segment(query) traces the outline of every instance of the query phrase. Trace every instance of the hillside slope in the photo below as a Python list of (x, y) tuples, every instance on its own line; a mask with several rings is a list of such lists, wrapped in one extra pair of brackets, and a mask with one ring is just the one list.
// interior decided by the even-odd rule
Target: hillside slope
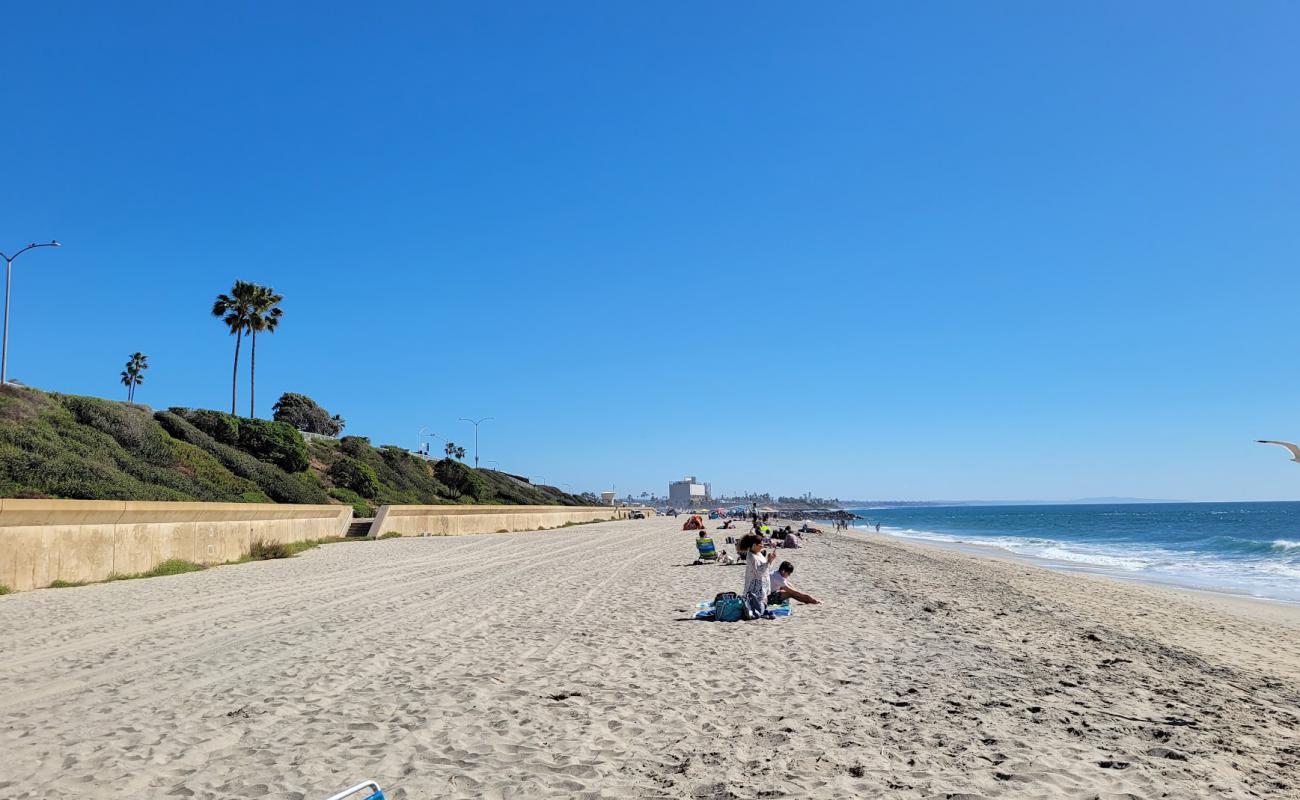
[(587, 501), (550, 487), (538, 487), (494, 470), (477, 470), (453, 460), (427, 461), (395, 446), (374, 447), (363, 436), (305, 441), (300, 433), (284, 423), (235, 417), (218, 412), (176, 408), (164, 411), (97, 398), (43, 392), (28, 388), (0, 386), (0, 497), (26, 497), (124, 500), (187, 500), (237, 502), (344, 503), (353, 505), (359, 515), (368, 516), (377, 504), (486, 503), (584, 505)]

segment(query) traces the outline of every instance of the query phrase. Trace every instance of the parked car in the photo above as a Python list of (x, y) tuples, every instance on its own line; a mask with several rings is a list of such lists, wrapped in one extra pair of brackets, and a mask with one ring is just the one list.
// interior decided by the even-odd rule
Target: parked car
[(630, 513), (630, 519), (646, 519), (645, 513), (639, 510), (635, 510)]

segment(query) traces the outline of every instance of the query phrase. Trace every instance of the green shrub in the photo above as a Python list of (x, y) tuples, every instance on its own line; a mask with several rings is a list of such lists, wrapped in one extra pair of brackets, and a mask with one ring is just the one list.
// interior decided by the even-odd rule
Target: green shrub
[(395, 531), (390, 531), (380, 535), (377, 539), (382, 539), (400, 538), (404, 535), (402, 533)]
[(329, 478), (337, 485), (350, 490), (363, 497), (372, 498), (378, 496), (380, 489), (380, 484), (375, 472), (369, 465), (350, 457), (343, 457), (334, 462), (329, 469)]
[(240, 439), (240, 421), (238, 417), (213, 410), (199, 409), (171, 408), (169, 411), (183, 417), (196, 427), (220, 443), (232, 446), (238, 446)]
[(434, 469), (435, 476), (444, 484), (462, 497), (473, 500), (484, 500), (490, 495), (487, 484), (477, 471), (457, 461), (450, 459), (442, 459), (435, 464)]
[(154, 416), (165, 431), (175, 438), (192, 444), (211, 454), (229, 471), (252, 482), (258, 489), (275, 502), (309, 504), (319, 504), (328, 502), (328, 495), (320, 486), (265, 463), (238, 449), (221, 443), (202, 431), (179, 415), (172, 412), (159, 412)]
[(151, 569), (144, 572), (132, 574), (112, 574), (107, 578), (106, 582), (144, 578), (149, 578), (188, 573), (207, 569), (202, 565), (182, 559), (171, 559), (160, 563)]
[(312, 399), (304, 395), (295, 393), (284, 393), (273, 407), (273, 419), (291, 425), (299, 430), (333, 437), (338, 436), (345, 424), (344, 420), (336, 415), (332, 416)]
[(306, 470), (309, 464), (305, 442), (301, 434), (294, 428), (286, 423), (256, 419), (241, 419), (239, 423), (239, 448), (261, 460), (275, 465), (287, 472), (294, 473)]
[(206, 568), (202, 565), (182, 559), (169, 559), (140, 574), (140, 577), (156, 577), (201, 571)]
[(56, 580), (48, 584), (48, 588), (70, 588), (79, 587), (87, 585), (85, 581), (72, 581)]
[(341, 502), (352, 506), (355, 515), (359, 518), (372, 518), (376, 512), (370, 504), (353, 490), (341, 487), (328, 490), (329, 495)]
[(362, 457), (372, 450), (369, 439), (362, 436), (347, 436), (340, 438), (340, 448), (344, 454), (354, 458)]
[(309, 465), (305, 441), (299, 432), (287, 423), (250, 418), (237, 417), (212, 410), (173, 408), (168, 411), (182, 418), (219, 443), (237, 448), (262, 461), (273, 464), (290, 473), (303, 472)]
[(253, 560), (265, 560), (287, 558), (293, 555), (287, 543), (277, 542), (269, 542), (261, 540), (255, 540), (250, 544), (249, 558)]
[(10, 594), (14, 591), (8, 586), (0, 583), (0, 596)]

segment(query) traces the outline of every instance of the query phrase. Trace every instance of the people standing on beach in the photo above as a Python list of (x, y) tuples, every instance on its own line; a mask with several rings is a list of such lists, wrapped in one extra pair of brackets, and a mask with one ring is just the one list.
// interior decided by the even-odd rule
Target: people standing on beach
[(753, 533), (743, 536), (738, 546), (739, 552), (744, 555), (745, 561), (744, 587), (742, 596), (745, 606), (747, 619), (757, 619), (763, 617), (767, 610), (767, 600), (771, 590), (770, 566), (776, 559), (776, 553), (774, 549), (764, 555), (762, 539)]
[(881, 529), (881, 527), (880, 523), (876, 523), (875, 526), (875, 532), (879, 533)]

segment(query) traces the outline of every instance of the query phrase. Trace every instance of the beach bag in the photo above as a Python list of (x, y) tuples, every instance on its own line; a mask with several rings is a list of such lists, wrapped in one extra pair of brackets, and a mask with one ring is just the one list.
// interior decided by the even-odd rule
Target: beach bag
[(744, 603), (740, 596), (733, 592), (718, 593), (714, 601), (715, 621), (724, 622), (740, 621), (744, 614)]

